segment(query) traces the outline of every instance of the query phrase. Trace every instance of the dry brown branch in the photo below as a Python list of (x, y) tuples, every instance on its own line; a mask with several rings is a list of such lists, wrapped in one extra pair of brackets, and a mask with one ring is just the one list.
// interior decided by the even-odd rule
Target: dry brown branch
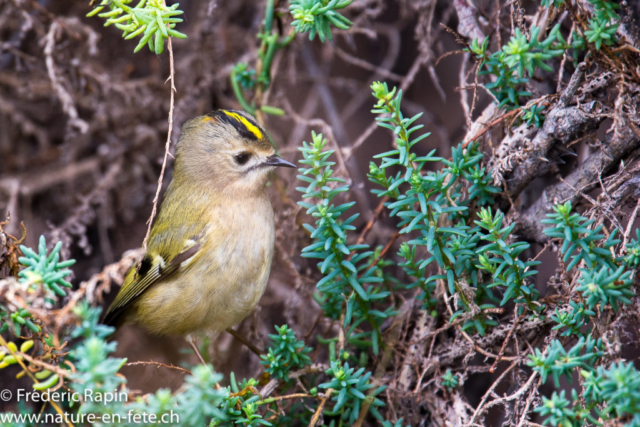
[(338, 56), (339, 57), (349, 63), (367, 70), (374, 72), (382, 78), (385, 79), (398, 82), (403, 80), (404, 76), (399, 75), (388, 70), (374, 65), (364, 60), (358, 58), (346, 52), (338, 47), (335, 47), (335, 50)]
[[(505, 349), (508, 342), (516, 329), (518, 323), (526, 316), (523, 314), (517, 317), (516, 317), (510, 330), (506, 337), (498, 354), (498, 358), (496, 358), (489, 371), (491, 373), (493, 373), (497, 367), (499, 362), (501, 361), (504, 355)], [(515, 318), (515, 312), (514, 315)]]
[(454, 0), (453, 4), (457, 13), (459, 22), (458, 27), (458, 32), (462, 35), (472, 40), (474, 39), (483, 40), (485, 36), (477, 20), (478, 13), (474, 5), (467, 0)]
[[(303, 375), (311, 373), (316, 373), (325, 371), (328, 367), (322, 364), (315, 364), (306, 368), (290, 373), (288, 377), (290, 379), (295, 379), (300, 377)], [(278, 379), (273, 379), (263, 387), (260, 391), (260, 395), (263, 399), (269, 396), (281, 383)]]
[(519, 365), (519, 362), (514, 362), (496, 379), (485, 393), (480, 402), (469, 421), (468, 425), (472, 425), (476, 419), (486, 411), (485, 403), (489, 397), (493, 393), (495, 389), (501, 382), (506, 376), (509, 372)]
[(528, 238), (540, 242), (545, 242), (547, 238), (542, 231), (542, 226), (540, 222), (550, 210), (552, 204), (565, 202), (569, 200), (574, 203), (580, 196), (580, 192), (585, 193), (591, 188), (599, 183), (599, 176), (617, 164), (621, 159), (640, 145), (640, 131), (636, 126), (622, 110), (624, 98), (620, 96), (616, 102), (616, 113), (614, 119), (614, 131), (607, 136), (606, 144), (602, 146), (600, 150), (593, 154), (577, 169), (565, 178), (565, 182), (561, 182), (547, 188), (538, 201), (527, 210), (521, 218), (522, 230)]
[[(585, 51), (570, 50), (548, 63), (554, 71), (538, 70), (521, 88), (532, 93), (529, 103), (498, 109), (488, 83), (495, 77), (481, 73), (477, 63), (448, 58), (473, 40), (489, 38), (488, 52), (498, 51), (518, 28), (528, 33), (532, 24), (542, 27), (541, 41), (557, 22), (567, 41), (585, 33), (594, 8), (584, 0), (572, 1), (561, 10), (513, 1), (356, 0), (342, 11), (354, 24), (349, 31), (335, 30), (331, 41), (321, 42), (300, 34), (274, 57), (269, 83), (255, 81), (244, 89), (247, 101), (283, 107), (285, 117), (257, 114), (285, 159), (293, 161), (310, 128), (322, 131), (336, 151), (338, 173), (354, 191), (338, 196), (335, 204), (356, 200), (351, 213), (362, 213), (347, 241), (384, 248), (368, 268), (386, 259), (381, 290), (391, 292), (388, 306), (375, 300), (374, 309), (396, 309), (402, 313), (381, 323), (381, 355), (351, 344), (344, 311), (335, 319), (325, 318), (314, 296), (320, 279), (316, 260), (300, 257), (301, 249), (311, 244), (303, 223), (314, 223), (296, 203), (300, 198), (295, 170), (278, 172), (268, 188), (276, 216), (276, 251), (269, 284), (259, 307), (240, 327), (252, 352), (236, 353), (232, 335), (218, 335), (211, 361), (219, 373), (259, 378), (264, 369), (259, 357), (275, 324), (289, 324), (313, 351), (311, 367), (292, 373), (285, 392), (282, 381), (271, 379), (261, 390), (260, 415), (274, 424), (295, 405), (313, 425), (338, 419), (327, 414), (334, 391), (311, 396), (310, 389), (325, 381), (329, 356), (318, 340), (334, 339), (337, 348), (364, 362), (375, 386), (384, 385), (382, 415), (393, 423), (403, 417), (402, 425), (528, 425), (541, 396), (541, 376), (524, 372), (528, 354), (559, 336), (551, 315), (557, 307), (563, 313), (583, 296), (577, 290), (579, 275), (555, 264), (556, 241), (548, 241), (540, 222), (555, 202), (568, 200), (607, 235), (624, 227), (623, 243), (611, 250), (623, 256), (640, 213), (640, 120), (637, 22), (640, 8), (632, 2), (621, 3), (618, 42), (597, 50), (591, 42)], [(11, 311), (27, 308), (51, 340), (36, 347), (43, 352), (22, 358), (31, 373), (47, 368), (63, 377), (75, 367), (62, 356), (76, 344), (64, 336), (78, 321), (73, 309), (85, 301), (94, 306), (106, 305), (144, 249), (124, 252), (147, 240), (171, 163), (172, 142), (184, 121), (218, 108), (239, 108), (228, 78), (238, 62), (260, 72), (265, 60), (256, 36), (264, 22), (263, 7), (251, 1), (223, 2), (200, 0), (184, 2), (186, 41), (170, 38), (168, 56), (143, 50), (133, 55), (131, 41), (121, 40), (112, 26), (101, 28), (99, 18), (85, 20), (87, 2), (0, 1), (0, 208), (10, 210), (14, 219), (0, 230), (0, 273), (17, 274), (21, 221), (29, 227), (24, 244), (33, 248), (42, 232), (49, 242), (63, 241), (63, 258), (77, 258), (73, 291), (52, 308), (39, 292), (30, 292), (14, 278), (0, 277), (0, 305)], [(469, 277), (461, 277), (452, 296), (442, 281), (432, 296), (435, 306), (420, 304), (418, 284), (398, 266), (397, 242), (420, 238), (419, 233), (397, 234), (397, 218), (370, 191), (378, 187), (367, 180), (366, 171), (373, 155), (390, 150), (396, 137), (372, 123), (371, 81), (385, 80), (403, 90), (402, 113), (407, 117), (424, 112), (419, 122), (433, 135), (414, 148), (419, 155), (438, 147), (437, 155), (447, 159), (453, 145), (477, 142), (485, 157), (480, 163), (505, 190), (491, 209), (505, 212), (505, 224), (519, 224), (511, 238), (535, 242), (520, 258), (542, 260), (540, 279), (531, 279), (541, 294), (541, 316), (479, 306), (494, 301), (477, 295)], [(175, 366), (180, 356), (173, 341), (151, 339), (135, 327), (118, 331), (118, 356), (171, 362), (132, 362), (126, 378), (132, 388), (168, 387), (178, 391), (187, 371)], [(599, 306), (594, 333), (601, 335), (607, 349), (603, 367), (637, 342), (633, 325), (639, 318), (636, 299), (617, 312)], [(281, 39), (292, 33), (286, 2), (276, 1), (275, 29)], [(525, 107), (544, 105), (542, 128), (524, 124)], [(355, 426), (375, 425), (368, 398), (361, 405)], [(478, 334), (470, 323), (484, 315), (500, 323)], [(452, 389), (442, 386), (441, 375), (448, 369), (460, 378), (460, 387)], [(462, 297), (470, 299), (469, 310), (450, 321)], [(476, 200), (468, 204), (470, 228), (481, 206)], [(141, 365), (162, 368), (162, 376), (145, 377)], [(445, 195), (447, 205), (459, 205), (453, 187)], [(471, 185), (462, 178), (459, 190), (466, 196)], [(421, 246), (416, 256), (421, 261), (429, 256)], [(152, 210), (147, 226), (145, 211), (153, 198)], [(366, 321), (352, 333), (370, 331)], [(2, 369), (0, 382), (14, 379)], [(429, 264), (424, 277), (439, 273)], [(422, 171), (442, 168), (429, 162)], [(493, 373), (492, 382), (475, 379)], [(166, 102), (167, 81), (170, 85), (170, 103)], [(237, 396), (258, 392), (248, 388)], [(503, 288), (493, 288), (498, 299)], [(487, 285), (488, 275), (477, 278)]]
[(60, 29), (60, 25), (56, 19), (51, 24), (46, 37), (46, 42), (44, 50), (48, 75), (52, 85), (55, 90), (65, 112), (69, 117), (69, 124), (77, 128), (82, 133), (88, 132), (88, 125), (84, 120), (80, 119), (72, 97), (69, 93), (63, 86), (57, 74), (53, 57), (57, 34)]
[(537, 378), (538, 372), (534, 372), (529, 378), (527, 382), (515, 392), (513, 394), (496, 399), (493, 400), (486, 404), (483, 409), (483, 412), (492, 407), (496, 405), (511, 401), (517, 399), (528, 390), (530, 389), (534, 382)]

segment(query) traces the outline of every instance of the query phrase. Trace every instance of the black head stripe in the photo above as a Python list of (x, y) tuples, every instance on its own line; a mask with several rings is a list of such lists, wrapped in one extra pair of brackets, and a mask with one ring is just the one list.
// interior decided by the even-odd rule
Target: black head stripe
[(254, 119), (244, 113), (233, 110), (222, 110), (222, 109), (208, 114), (209, 117), (215, 118), (219, 121), (230, 125), (244, 138), (254, 141), (259, 141), (265, 139), (265, 134), (261, 127), (256, 123)]

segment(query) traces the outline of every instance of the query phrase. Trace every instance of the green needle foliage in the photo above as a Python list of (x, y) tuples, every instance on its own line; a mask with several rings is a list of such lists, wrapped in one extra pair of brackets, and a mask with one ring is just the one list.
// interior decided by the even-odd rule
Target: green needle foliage
[(522, 261), (518, 258), (522, 252), (531, 246), (525, 242), (519, 242), (507, 243), (516, 223), (502, 228), (504, 216), (500, 211), (493, 217), (490, 209), (483, 209), (479, 212), (480, 221), (475, 221), (482, 231), (477, 231), (482, 239), (491, 242), (477, 249), (479, 264), (478, 269), (486, 271), (492, 275), (493, 282), (488, 287), (502, 286), (506, 288), (501, 302), (501, 306), (514, 297), (517, 303), (525, 303), (531, 308), (536, 310), (540, 307), (531, 303), (537, 299), (539, 293), (532, 284), (528, 282), (527, 278), (537, 274), (537, 270), (530, 270), (530, 268), (541, 263), (536, 261)]
[[(32, 322), (33, 315), (26, 309), (20, 309), (8, 315), (2, 310), (0, 310), (0, 319), (3, 323), (0, 329), (0, 334), (8, 330), (10, 323), (13, 325), (13, 329), (14, 335), (19, 336), (21, 335), (21, 330), (22, 326), (33, 332), (37, 333), (41, 331), (41, 327)], [(7, 320), (10, 319), (10, 322)]]
[(541, 127), (544, 122), (544, 117), (541, 112), (546, 108), (542, 105), (533, 105), (529, 108), (523, 108), (522, 110), (524, 114), (522, 119), (527, 122), (528, 125), (534, 125), (539, 128)]
[(548, 72), (554, 70), (545, 62), (552, 58), (563, 54), (566, 43), (560, 33), (560, 24), (557, 24), (549, 33), (546, 39), (542, 41), (538, 40), (540, 32), (540, 28), (535, 26), (531, 28), (531, 32), (529, 36), (523, 34), (519, 28), (516, 28), (515, 34), (503, 49), (506, 55), (504, 62), (513, 69), (516, 69), (520, 78), (522, 79), (525, 69), (530, 77), (532, 77), (536, 68), (540, 68)]
[(233, 72), (235, 73), (237, 82), (240, 83), (243, 89), (251, 89), (255, 86), (256, 82), (256, 70), (249, 68), (248, 64), (244, 63), (238, 63), (234, 68)]
[(640, 229), (636, 229), (636, 238), (629, 242), (626, 247), (626, 255), (624, 258), (624, 262), (627, 267), (631, 268), (636, 269), (640, 263)]
[(494, 203), (494, 195), (498, 194), (500, 190), (498, 187), (491, 185), (491, 179), (490, 175), (486, 173), (485, 168), (481, 168), (476, 165), (469, 171), (463, 171), (463, 176), (471, 185), (468, 190), (469, 195), (468, 198), (469, 201), (476, 199), (479, 206), (485, 206)]
[(301, 33), (308, 32), (310, 40), (313, 40), (317, 34), (321, 41), (331, 40), (332, 36), (331, 31), (331, 25), (343, 30), (347, 30), (353, 23), (336, 11), (344, 8), (351, 4), (354, 0), (292, 0), (289, 9), (294, 20), (291, 25), (295, 28), (296, 32)]
[[(316, 219), (315, 226), (304, 224), (314, 242), (302, 250), (302, 257), (319, 259), (318, 268), (324, 276), (317, 284), (317, 288), (321, 293), (322, 308), (326, 316), (333, 319), (345, 318), (343, 323), (347, 331), (347, 339), (351, 342), (371, 346), (375, 354), (379, 352), (380, 338), (380, 326), (383, 321), (396, 313), (391, 306), (382, 311), (373, 305), (381, 302), (391, 294), (375, 285), (385, 280), (376, 273), (375, 265), (370, 265), (369, 259), (373, 252), (364, 250), (368, 249), (368, 245), (350, 245), (347, 241), (348, 233), (356, 229), (352, 224), (359, 214), (355, 214), (346, 219), (341, 217), (355, 202), (336, 205), (332, 202), (338, 195), (347, 191), (348, 187), (341, 178), (334, 177), (332, 167), (335, 163), (328, 160), (334, 150), (324, 151), (327, 141), (322, 135), (313, 133), (312, 144), (304, 143), (301, 149), (304, 158), (299, 162), (309, 167), (299, 169), (302, 174), (297, 177), (307, 185), (296, 189), (303, 193), (303, 200), (315, 199), (315, 204), (304, 200), (297, 204), (307, 209), (307, 214)], [(368, 322), (373, 331), (356, 333), (355, 330), (364, 322)]]
[(274, 326), (278, 334), (268, 334), (273, 344), (269, 347), (267, 355), (261, 355), (262, 360), (260, 363), (267, 366), (266, 372), (275, 378), (282, 380), (288, 380), (289, 373), (293, 370), (299, 369), (311, 364), (311, 360), (307, 354), (311, 352), (311, 348), (305, 346), (303, 342), (297, 340), (293, 331), (286, 324), (280, 327)]
[[(516, 29), (515, 34), (503, 48), (492, 54), (488, 52), (488, 38), (481, 43), (477, 40), (472, 41), (469, 51), (474, 54), (479, 63), (480, 75), (492, 75), (494, 80), (485, 85), (496, 97), (499, 107), (514, 108), (519, 105), (521, 97), (531, 96), (532, 94), (521, 88), (534, 74), (535, 70), (539, 68), (548, 72), (553, 70), (547, 63), (550, 59), (561, 55), (570, 47), (563, 38), (560, 32), (560, 24), (556, 24), (545, 39), (539, 41), (540, 27), (532, 27), (529, 35), (523, 33), (520, 29)], [(524, 76), (526, 70), (528, 78)]]
[(588, 0), (594, 7), (595, 18), (599, 20), (605, 20), (620, 21), (620, 16), (616, 12), (616, 10), (620, 9), (620, 5), (614, 1), (608, 0)]
[(590, 43), (594, 43), (597, 50), (600, 50), (603, 43), (608, 46), (612, 44), (615, 40), (615, 36), (619, 24), (611, 24), (608, 22), (594, 19), (589, 22), (589, 30), (585, 31), (584, 35), (585, 35)]
[[(369, 179), (384, 188), (373, 192), (380, 197), (387, 196), (394, 200), (387, 203), (391, 216), (398, 216), (400, 233), (411, 235), (410, 240), (401, 246), (400, 256), (407, 261), (401, 265), (414, 282), (405, 288), (420, 287), (423, 292), (419, 295), (425, 309), (433, 310), (438, 303), (433, 294), (438, 279), (446, 281), (449, 293), (458, 297), (456, 304), (458, 309), (452, 317), (452, 321), (465, 313), (476, 312), (474, 316), (463, 324), (463, 329), (475, 329), (482, 334), (490, 327), (498, 324), (495, 320), (479, 311), (494, 308), (497, 301), (490, 284), (482, 280), (479, 254), (482, 240), (485, 236), (469, 217), (470, 208), (493, 203), (493, 196), (500, 190), (490, 184), (484, 168), (478, 166), (483, 157), (474, 144), (466, 148), (460, 146), (452, 150), (451, 160), (435, 157), (433, 151), (424, 156), (419, 156), (412, 151), (413, 147), (429, 135), (412, 136), (423, 126), (414, 124), (421, 115), (408, 118), (403, 117), (401, 110), (401, 92), (396, 93), (396, 89), (389, 90), (385, 83), (373, 83), (372, 88), (377, 101), (373, 112), (384, 116), (377, 119), (380, 126), (393, 131), (397, 149), (375, 156), (381, 160), (381, 165), (371, 163)], [(440, 162), (444, 168), (438, 172), (423, 171), (427, 162)], [(523, 271), (517, 290), (532, 293), (530, 287), (522, 282), (528, 275)], [(424, 246), (430, 256), (423, 259), (416, 259), (417, 246)], [(387, 176), (387, 169), (400, 167), (400, 171), (391, 176)], [(426, 274), (431, 264), (438, 268), (438, 274)], [(516, 295), (509, 286), (505, 302)]]
[[(423, 302), (423, 307), (436, 317), (438, 303), (434, 296), (437, 280), (444, 280), (450, 294), (456, 296), (456, 311), (450, 320), (464, 315), (472, 317), (463, 324), (463, 330), (475, 329), (480, 335), (498, 322), (481, 312), (496, 304), (516, 303), (519, 312), (541, 317), (545, 315), (546, 307), (538, 302), (538, 291), (530, 280), (537, 272), (531, 268), (540, 263), (521, 259), (529, 247), (528, 243), (519, 241), (513, 236), (514, 224), (504, 224), (504, 214), (481, 206), (493, 203), (494, 190), (483, 176), (484, 170), (477, 163), (482, 159), (472, 146), (454, 148), (450, 160), (435, 157), (433, 152), (420, 156), (413, 152), (414, 145), (428, 135), (412, 136), (421, 127), (415, 123), (419, 116), (404, 118), (400, 110), (401, 94), (383, 84), (375, 83), (372, 88), (378, 101), (373, 112), (385, 115), (378, 119), (380, 125), (393, 132), (397, 149), (375, 156), (381, 159), (381, 165), (371, 164), (369, 178), (383, 188), (373, 193), (393, 199), (387, 204), (392, 216), (399, 218), (398, 227), (409, 239), (400, 246), (400, 256), (406, 261), (400, 265), (411, 280), (406, 289), (420, 288), (422, 292), (416, 297)], [(601, 226), (574, 212), (570, 203), (555, 206), (544, 223), (550, 225), (545, 234), (561, 241), (560, 252), (567, 271), (579, 273), (576, 293), (581, 299), (569, 302), (563, 310), (557, 309), (550, 316), (567, 341), (554, 340), (545, 350), (535, 349), (528, 364), (541, 375), (543, 383), (551, 375), (557, 388), (563, 376), (569, 381), (577, 370), (585, 377), (585, 384), (596, 384), (612, 373), (602, 367), (596, 368), (605, 355), (602, 339), (592, 335), (592, 320), (603, 310), (619, 311), (622, 304), (630, 304), (633, 267), (637, 266), (636, 241), (629, 243), (626, 258), (614, 256), (614, 247), (620, 243), (613, 229), (606, 237)], [(582, 425), (602, 417), (607, 419), (624, 418), (634, 408), (633, 404), (607, 414), (596, 409), (610, 396), (598, 395), (585, 405), (578, 399), (579, 391), (572, 389), (573, 401), (568, 400), (563, 393), (555, 393), (536, 410), (548, 419), (544, 422), (551, 425)], [(620, 401), (633, 401), (635, 395), (630, 389), (634, 382), (630, 380), (630, 386), (620, 385)], [(453, 373), (447, 371), (441, 379), (442, 386), (451, 390), (455, 385)], [(424, 171), (426, 162), (440, 162), (444, 166), (441, 172)], [(427, 257), (419, 258), (417, 246), (426, 247)], [(428, 274), (429, 266), (438, 268), (437, 274)], [(633, 371), (627, 375), (633, 379), (637, 374)], [(500, 297), (493, 293), (496, 289), (502, 293)], [(392, 167), (395, 173), (388, 175)]]
[(442, 375), (441, 380), (441, 385), (446, 388), (446, 389), (451, 390), (458, 387), (459, 385), (459, 380), (458, 376), (453, 374), (450, 369), (447, 369), (445, 373)]
[[(518, 107), (522, 102), (521, 98), (532, 96), (526, 89), (526, 84), (538, 68), (548, 72), (552, 71), (552, 67), (548, 63), (551, 59), (562, 55), (571, 49), (575, 50), (586, 49), (588, 43), (592, 43), (596, 50), (600, 50), (602, 45), (610, 46), (618, 42), (615, 35), (619, 26), (620, 16), (615, 12), (621, 5), (609, 0), (588, 0), (594, 7), (594, 12), (588, 23), (589, 29), (582, 34), (580, 30), (575, 33), (573, 43), (569, 43), (562, 37), (560, 24), (555, 25), (546, 37), (541, 37), (542, 28), (534, 26), (530, 27), (530, 34), (526, 34), (519, 28), (515, 28), (515, 33), (506, 45), (494, 53), (489, 53), (489, 38), (482, 41), (473, 40), (468, 49), (464, 49), (475, 55), (480, 67), (479, 75), (490, 75), (493, 79), (485, 85), (494, 95), (500, 108), (512, 109)], [(525, 121), (538, 127), (542, 125), (543, 118), (541, 115), (542, 107), (533, 106), (525, 110)], [(564, 6), (564, 0), (541, 0), (541, 6), (560, 8)]]
[[(353, 23), (337, 11), (350, 5), (354, 0), (291, 0), (289, 7), (290, 12), (293, 18), (289, 34), (281, 37), (277, 28), (273, 26), (275, 12), (275, 0), (266, 0), (265, 5), (265, 12), (262, 29), (257, 35), (260, 45), (256, 69), (250, 68), (248, 64), (238, 63), (231, 72), (231, 84), (235, 95), (244, 110), (255, 115), (257, 110), (256, 103), (248, 100), (247, 91), (253, 90), (255, 94), (264, 92), (271, 85), (271, 69), (274, 57), (277, 52), (290, 44), (294, 39), (296, 34), (307, 33), (312, 41), (317, 34), (322, 42), (332, 39), (331, 26), (347, 31)], [(260, 105), (259, 110), (264, 113), (274, 115), (283, 115), (284, 111), (278, 108), (266, 105)]]
[(111, 327), (100, 323), (99, 318), (101, 313), (101, 309), (96, 307), (91, 307), (85, 300), (73, 308), (73, 312), (80, 320), (78, 324), (70, 334), (71, 338), (88, 338), (94, 336), (104, 339), (113, 333), (114, 329)]
[(404, 263), (400, 263), (399, 266), (403, 267), (404, 271), (408, 276), (416, 281), (410, 284), (406, 285), (406, 289), (412, 289), (418, 287), (423, 291), (416, 298), (422, 302), (422, 309), (430, 311), (433, 317), (437, 316), (437, 311), (435, 311), (438, 301), (435, 297), (435, 291), (437, 280), (425, 274), (426, 267), (419, 267), (420, 262), (416, 258), (417, 245), (410, 246), (408, 243), (404, 242), (400, 245), (399, 255), (407, 261)]
[(556, 387), (560, 387), (559, 381), (561, 376), (565, 376), (568, 381), (571, 382), (571, 374), (575, 368), (592, 369), (594, 361), (604, 354), (603, 347), (601, 339), (596, 340), (589, 336), (586, 339), (583, 337), (567, 352), (559, 340), (554, 340), (546, 349), (543, 354), (539, 349), (535, 349), (535, 353), (529, 356), (530, 360), (529, 365), (541, 375), (543, 383), (550, 373), (553, 377)]
[[(339, 415), (341, 420), (347, 422), (347, 425), (352, 425), (358, 417), (361, 406), (367, 397), (366, 393), (375, 386), (369, 383), (371, 372), (365, 372), (364, 367), (356, 370), (347, 363), (341, 364), (339, 360), (334, 359), (326, 373), (332, 377), (331, 381), (319, 385), (320, 388), (327, 389), (333, 389), (334, 393), (331, 399), (336, 403), (330, 412), (324, 412), (328, 415)], [(371, 401), (370, 411), (376, 418), (382, 421), (383, 418), (376, 408), (384, 405), (385, 403), (375, 397), (385, 390), (386, 386), (379, 386), (368, 396)]]
[(630, 289), (634, 281), (630, 279), (632, 271), (627, 271), (621, 266), (615, 271), (607, 267), (602, 267), (597, 271), (585, 269), (581, 269), (581, 276), (579, 280), (579, 285), (576, 290), (582, 292), (584, 298), (588, 307), (594, 309), (599, 304), (603, 307), (609, 303), (614, 311), (618, 311), (618, 303), (631, 304), (630, 298), (635, 295)]
[[(620, 24), (620, 17), (616, 12), (621, 6), (614, 1), (608, 0), (587, 0), (593, 7), (593, 14), (587, 22), (589, 30), (584, 31), (584, 35), (579, 32), (575, 35), (575, 40), (571, 47), (576, 50), (582, 49), (586, 49), (587, 43), (593, 43), (596, 50), (600, 50), (603, 45), (610, 46), (618, 42), (615, 35)], [(541, 4), (545, 7), (549, 7), (553, 4), (554, 7), (559, 8), (564, 6), (564, 0), (542, 0)]]
[(183, 15), (183, 11), (176, 9), (180, 6), (177, 2), (168, 8), (162, 0), (142, 0), (134, 7), (130, 6), (134, 0), (103, 0), (86, 16), (90, 17), (96, 15), (106, 19), (105, 26), (115, 25), (119, 29), (123, 31), (123, 38), (128, 40), (140, 36), (140, 40), (133, 52), (137, 52), (147, 45), (151, 51), (159, 55), (163, 52), (165, 39), (173, 37), (185, 39), (186, 35), (175, 30), (175, 25), (183, 20), (177, 16)]
[(543, 396), (543, 405), (534, 410), (547, 417), (544, 421), (545, 425), (579, 426), (586, 425), (587, 420), (596, 425), (601, 425), (601, 421), (606, 421), (618, 419), (627, 421), (623, 426), (628, 427), (637, 427), (640, 413), (640, 372), (630, 363), (614, 363), (607, 367), (600, 366), (596, 369), (581, 362), (572, 362), (586, 367), (580, 370), (583, 379), (584, 395), (580, 398), (577, 391), (573, 388), (571, 401), (565, 397), (565, 390), (559, 393), (554, 392), (550, 399)]
[(592, 18), (589, 22), (589, 30), (585, 31), (584, 35), (590, 43), (594, 43), (597, 50), (600, 50), (602, 45), (610, 46), (617, 41), (615, 35), (619, 26), (620, 17), (615, 11), (620, 8), (620, 5), (612, 1), (606, 0), (588, 0), (594, 7), (594, 14)]
[(566, 398), (564, 390), (559, 393), (553, 392), (551, 399), (543, 397), (543, 405), (534, 410), (539, 413), (544, 417), (548, 417), (544, 420), (544, 424), (554, 426), (570, 427), (587, 425), (588, 421), (597, 425), (601, 424), (592, 416), (589, 410), (581, 406), (578, 400), (578, 396), (576, 390), (572, 390), (573, 404)]
[(597, 384), (597, 388), (592, 388), (592, 393), (588, 399), (596, 403), (606, 402), (607, 406), (600, 412), (600, 415), (609, 418), (615, 418), (622, 417), (626, 415), (634, 415), (637, 423), (637, 415), (640, 414), (640, 372), (634, 368), (633, 363), (614, 363), (607, 368), (599, 366), (597, 370), (593, 375), (593, 379), (589, 384)]
[[(569, 301), (569, 311), (560, 312), (556, 307), (555, 314), (550, 317), (558, 324), (552, 329), (559, 330), (566, 327), (567, 329), (560, 334), (563, 336), (569, 336), (574, 335), (580, 337), (585, 337), (581, 330), (584, 325), (589, 322), (591, 317), (596, 315), (595, 312), (585, 307), (584, 303), (579, 304), (574, 301)], [(588, 334), (590, 330), (585, 333)]]
[(256, 379), (244, 379), (239, 385), (236, 380), (235, 376), (232, 372), (230, 378), (231, 385), (222, 390), (224, 397), (220, 410), (221, 414), (209, 426), (215, 426), (232, 425), (236, 424), (251, 427), (264, 426), (271, 426), (272, 424), (261, 417), (256, 411), (260, 397), (256, 392), (255, 386), (259, 385)]
[(540, 374), (544, 383), (551, 374), (556, 387), (560, 387), (559, 379), (563, 376), (570, 382), (574, 372), (578, 371), (582, 377), (582, 393), (574, 388), (571, 392), (572, 399), (568, 399), (564, 391), (560, 393), (554, 392), (550, 398), (543, 397), (543, 405), (535, 410), (545, 417), (546, 425), (581, 426), (588, 422), (600, 425), (600, 421), (621, 420), (626, 427), (636, 426), (638, 422), (640, 374), (631, 364), (617, 363), (605, 366), (601, 361), (606, 352), (601, 338), (596, 338), (592, 324), (598, 314), (609, 310), (615, 312), (621, 310), (623, 304), (631, 304), (631, 298), (635, 296), (632, 290), (637, 242), (632, 240), (627, 246), (627, 257), (615, 257), (614, 247), (621, 241), (615, 238), (617, 229), (612, 230), (607, 238), (602, 232), (603, 226), (594, 227), (594, 222), (574, 212), (570, 202), (554, 206), (554, 211), (543, 222), (551, 226), (544, 231), (548, 235), (563, 241), (560, 251), (564, 262), (569, 262), (566, 267), (567, 273), (578, 270), (579, 276), (575, 289), (579, 301), (570, 301), (564, 310), (556, 309), (551, 318), (556, 324), (553, 329), (564, 331), (560, 334), (569, 339), (577, 337), (578, 341), (567, 351), (561, 341), (555, 340), (543, 351), (535, 349), (528, 364)]
[(62, 247), (62, 242), (58, 242), (50, 253), (48, 254), (45, 237), (41, 236), (39, 242), (37, 253), (29, 248), (23, 245), (20, 248), (24, 256), (19, 258), (20, 264), (28, 266), (19, 273), (21, 283), (27, 284), (31, 287), (42, 286), (49, 292), (51, 299), (55, 296), (65, 296), (66, 294), (63, 288), (69, 288), (73, 286), (64, 279), (72, 273), (67, 267), (72, 266), (76, 260), (60, 261), (60, 251)]
[(603, 225), (591, 228), (595, 220), (590, 220), (576, 213), (572, 213), (571, 201), (564, 204), (556, 205), (553, 209), (555, 213), (547, 215), (548, 219), (542, 220), (542, 224), (549, 224), (555, 226), (545, 229), (544, 233), (553, 238), (560, 238), (564, 240), (561, 251), (564, 255), (563, 262), (568, 263), (567, 270), (572, 269), (583, 261), (589, 269), (594, 269), (598, 265), (616, 270), (619, 259), (612, 255), (611, 248), (621, 242), (614, 238), (618, 230), (614, 229), (603, 243), (605, 235), (601, 233)]

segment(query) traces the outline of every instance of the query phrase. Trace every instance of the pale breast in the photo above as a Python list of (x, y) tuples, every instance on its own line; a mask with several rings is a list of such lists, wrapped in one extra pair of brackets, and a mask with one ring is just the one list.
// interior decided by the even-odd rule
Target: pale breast
[(186, 262), (179, 272), (172, 277), (153, 286), (143, 294), (136, 305), (137, 321), (153, 332), (180, 335), (198, 331), (221, 331), (243, 320), (258, 302), (264, 291), (268, 280), (272, 260), (275, 235), (273, 213), (269, 200), (265, 197), (243, 203), (236, 202), (211, 212), (210, 226), (202, 241), (202, 247), (194, 258)]

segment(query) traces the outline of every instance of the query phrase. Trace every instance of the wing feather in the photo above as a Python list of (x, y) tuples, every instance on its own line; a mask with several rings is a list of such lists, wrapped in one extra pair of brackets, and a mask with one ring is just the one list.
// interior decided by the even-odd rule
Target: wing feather
[[(196, 255), (201, 246), (190, 240), (186, 244), (190, 246), (177, 255), (168, 264), (161, 255), (157, 255), (152, 259), (148, 252), (140, 262), (133, 266), (126, 276), (125, 281), (120, 291), (106, 313), (104, 323), (108, 325), (116, 325), (121, 313), (147, 289), (154, 284), (168, 277), (175, 272), (180, 269), (182, 263), (189, 260)], [(150, 266), (145, 269), (145, 264)]]
[[(128, 272), (124, 283), (119, 293), (105, 316), (105, 324), (118, 324), (120, 315), (145, 292), (145, 290), (170, 276), (181, 268), (187, 268), (189, 263), (197, 254), (204, 240), (211, 222), (209, 217), (211, 209), (210, 199), (204, 198), (193, 198), (192, 191), (180, 190), (173, 179), (168, 189), (157, 219), (150, 233), (147, 252), (141, 261)], [(171, 220), (176, 218), (181, 219), (177, 222)]]

